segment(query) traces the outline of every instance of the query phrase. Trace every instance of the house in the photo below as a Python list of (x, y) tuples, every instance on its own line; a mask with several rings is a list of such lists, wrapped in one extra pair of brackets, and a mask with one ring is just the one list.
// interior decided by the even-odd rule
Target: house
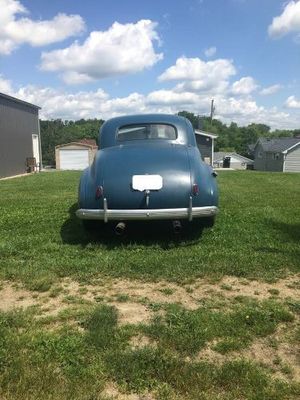
[(218, 136), (215, 134), (208, 132), (207, 132), (200, 130), (195, 130), (195, 134), (197, 145), (199, 149), (203, 159), (206, 163), (212, 166), (213, 165), (214, 157), (214, 141)]
[(259, 138), (255, 145), (254, 152), (254, 170), (267, 171), (294, 172), (300, 172), (300, 138), (283, 137), (285, 138)]
[(246, 157), (245, 157), (233, 152), (218, 152), (214, 153), (214, 159), (213, 166), (216, 168), (228, 168), (240, 170), (251, 169), (253, 169), (254, 163), (254, 161)]
[(0, 178), (23, 174), (29, 171), (31, 168), (37, 170), (41, 169), (42, 165), (40, 133), (39, 118), (39, 111), (40, 107), (19, 99), (0, 93)]
[(95, 155), (98, 149), (95, 139), (82, 139), (70, 143), (64, 144), (59, 145), (55, 147), (56, 169), (59, 170), (82, 170), (86, 168), (92, 164)]

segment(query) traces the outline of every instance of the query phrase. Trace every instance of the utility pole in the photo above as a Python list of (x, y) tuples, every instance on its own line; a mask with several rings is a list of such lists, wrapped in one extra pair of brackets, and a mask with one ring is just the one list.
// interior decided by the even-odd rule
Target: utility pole
[(212, 126), (212, 121), (214, 114), (215, 110), (214, 103), (214, 99), (212, 99), (211, 101), (211, 105), (210, 118), (210, 122)]

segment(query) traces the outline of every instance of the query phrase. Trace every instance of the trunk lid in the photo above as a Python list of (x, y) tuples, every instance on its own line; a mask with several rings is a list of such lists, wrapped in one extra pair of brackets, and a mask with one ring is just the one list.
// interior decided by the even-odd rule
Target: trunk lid
[[(109, 209), (118, 209), (177, 208), (188, 207), (189, 203), (189, 197), (191, 193), (191, 178), (189, 161), (187, 147), (183, 145), (177, 145), (166, 143), (152, 143), (143, 144), (133, 144), (113, 147), (104, 149), (102, 156), (98, 160), (98, 165), (101, 159), (101, 165), (96, 166), (97, 173), (99, 171), (97, 183), (103, 186)], [(149, 204), (147, 205), (145, 192), (132, 189), (132, 177), (135, 175), (160, 175), (162, 178), (162, 188), (158, 190), (151, 190), (149, 196)]]

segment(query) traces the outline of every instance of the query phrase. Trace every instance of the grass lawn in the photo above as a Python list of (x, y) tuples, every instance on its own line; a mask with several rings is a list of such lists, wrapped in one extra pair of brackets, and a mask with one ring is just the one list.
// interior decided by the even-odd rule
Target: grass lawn
[(219, 173), (220, 211), (214, 228), (198, 232), (185, 232), (176, 236), (167, 224), (135, 224), (124, 237), (115, 237), (110, 225), (102, 232), (86, 233), (75, 215), (79, 172), (50, 172), (0, 182), (0, 398), (9, 399), (201, 399), (295, 399), (300, 397), (300, 294), (300, 174), (263, 173), (248, 171)]

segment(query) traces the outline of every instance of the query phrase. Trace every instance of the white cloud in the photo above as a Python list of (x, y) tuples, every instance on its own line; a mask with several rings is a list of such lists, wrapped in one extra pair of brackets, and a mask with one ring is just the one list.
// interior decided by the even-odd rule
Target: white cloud
[(171, 90), (158, 90), (150, 93), (147, 97), (147, 104), (154, 105), (181, 105), (181, 106), (185, 105), (194, 104), (198, 101), (198, 97), (196, 94), (187, 92), (188, 93), (178, 93)]
[(101, 105), (107, 101), (109, 96), (101, 89), (94, 91), (80, 91), (76, 93), (70, 93), (60, 90), (48, 87), (38, 87), (34, 85), (29, 85), (17, 90), (14, 94), (16, 97), (28, 102), (38, 105), (42, 107), (41, 114), (41, 118), (46, 119), (57, 118), (68, 119), (93, 118), (91, 117), (101, 116)]
[(97, 31), (91, 32), (89, 36), (82, 45), (76, 41), (69, 47), (62, 49), (42, 53), (42, 60), (41, 69), (49, 71), (59, 71), (63, 73), (63, 79), (69, 84), (85, 83), (89, 80), (95, 80), (111, 76), (137, 72), (152, 66), (164, 57), (161, 53), (156, 53), (153, 45), (155, 41), (159, 43), (159, 38), (155, 29), (157, 25), (155, 22), (148, 20), (141, 20), (136, 23), (121, 24), (116, 22), (106, 31)]
[(217, 50), (215, 46), (211, 47), (210, 47), (206, 49), (205, 49), (204, 53), (207, 58), (208, 56), (208, 58), (213, 56), (215, 55)]
[(290, 98), (289, 96), (285, 103), (286, 107), (293, 109), (300, 109), (300, 99), (298, 99), (294, 96), (290, 96)]
[(232, 84), (232, 88), (231, 90), (234, 95), (248, 95), (254, 91), (259, 87), (253, 78), (248, 76), (249, 77), (244, 77), (237, 81)]
[(203, 61), (199, 58), (187, 58), (183, 56), (176, 60), (176, 64), (170, 67), (159, 76), (159, 81), (178, 80), (189, 80), (193, 81), (208, 80), (212, 78), (226, 79), (235, 74), (236, 70), (233, 64), (232, 60), (224, 59), (219, 59), (212, 61), (207, 62)]
[(282, 36), (291, 32), (300, 32), (300, 1), (290, 1), (285, 7), (281, 15), (274, 18), (271, 24), (268, 28), (268, 32), (271, 37), (277, 37)]
[(5, 94), (11, 94), (9, 93), (13, 92), (12, 86), (10, 81), (2, 77), (1, 73), (0, 76), (0, 92), (4, 93)]
[(159, 76), (159, 81), (177, 80), (181, 81), (176, 86), (176, 92), (193, 92), (197, 93), (202, 92), (215, 94), (218, 93), (222, 93), (226, 91), (229, 84), (229, 78), (237, 72), (233, 64), (232, 60), (223, 59), (219, 59), (212, 61), (205, 62), (199, 58), (191, 58), (181, 57), (177, 59), (176, 64), (170, 67)]
[(272, 85), (261, 90), (260, 93), (262, 95), (269, 95), (277, 93), (282, 87), (283, 86), (279, 84), (276, 84)]
[[(30, 85), (15, 91), (12, 95), (42, 107), (41, 114), (42, 119), (53, 119), (58, 118), (70, 120), (77, 120), (81, 118), (100, 118), (107, 119), (119, 115), (127, 114), (160, 112), (165, 113), (176, 113), (184, 109), (202, 115), (209, 115), (210, 97), (204, 94), (188, 93), (179, 93), (173, 90), (160, 90), (151, 92), (146, 95), (134, 92), (124, 97), (111, 98), (108, 94), (101, 89), (93, 91), (81, 91), (74, 93), (47, 87), (43, 88)], [(234, 121), (241, 125), (247, 125), (253, 122), (269, 124), (272, 128), (289, 128), (294, 129), (299, 127), (299, 119), (294, 112), (284, 112), (275, 108), (266, 108), (258, 105), (254, 100), (247, 97), (229, 97), (223, 94), (214, 96), (216, 107), (216, 117), (226, 123)]]
[(41, 20), (35, 21), (27, 17), (18, 17), (19, 14), (28, 14), (27, 9), (22, 5), (20, 1), (14, 0), (0, 0), (0, 54), (8, 55), (21, 44), (28, 44), (32, 46), (42, 46), (61, 41), (69, 37), (79, 34), (84, 30), (85, 26), (83, 19), (78, 15), (57, 14), (52, 20)]

